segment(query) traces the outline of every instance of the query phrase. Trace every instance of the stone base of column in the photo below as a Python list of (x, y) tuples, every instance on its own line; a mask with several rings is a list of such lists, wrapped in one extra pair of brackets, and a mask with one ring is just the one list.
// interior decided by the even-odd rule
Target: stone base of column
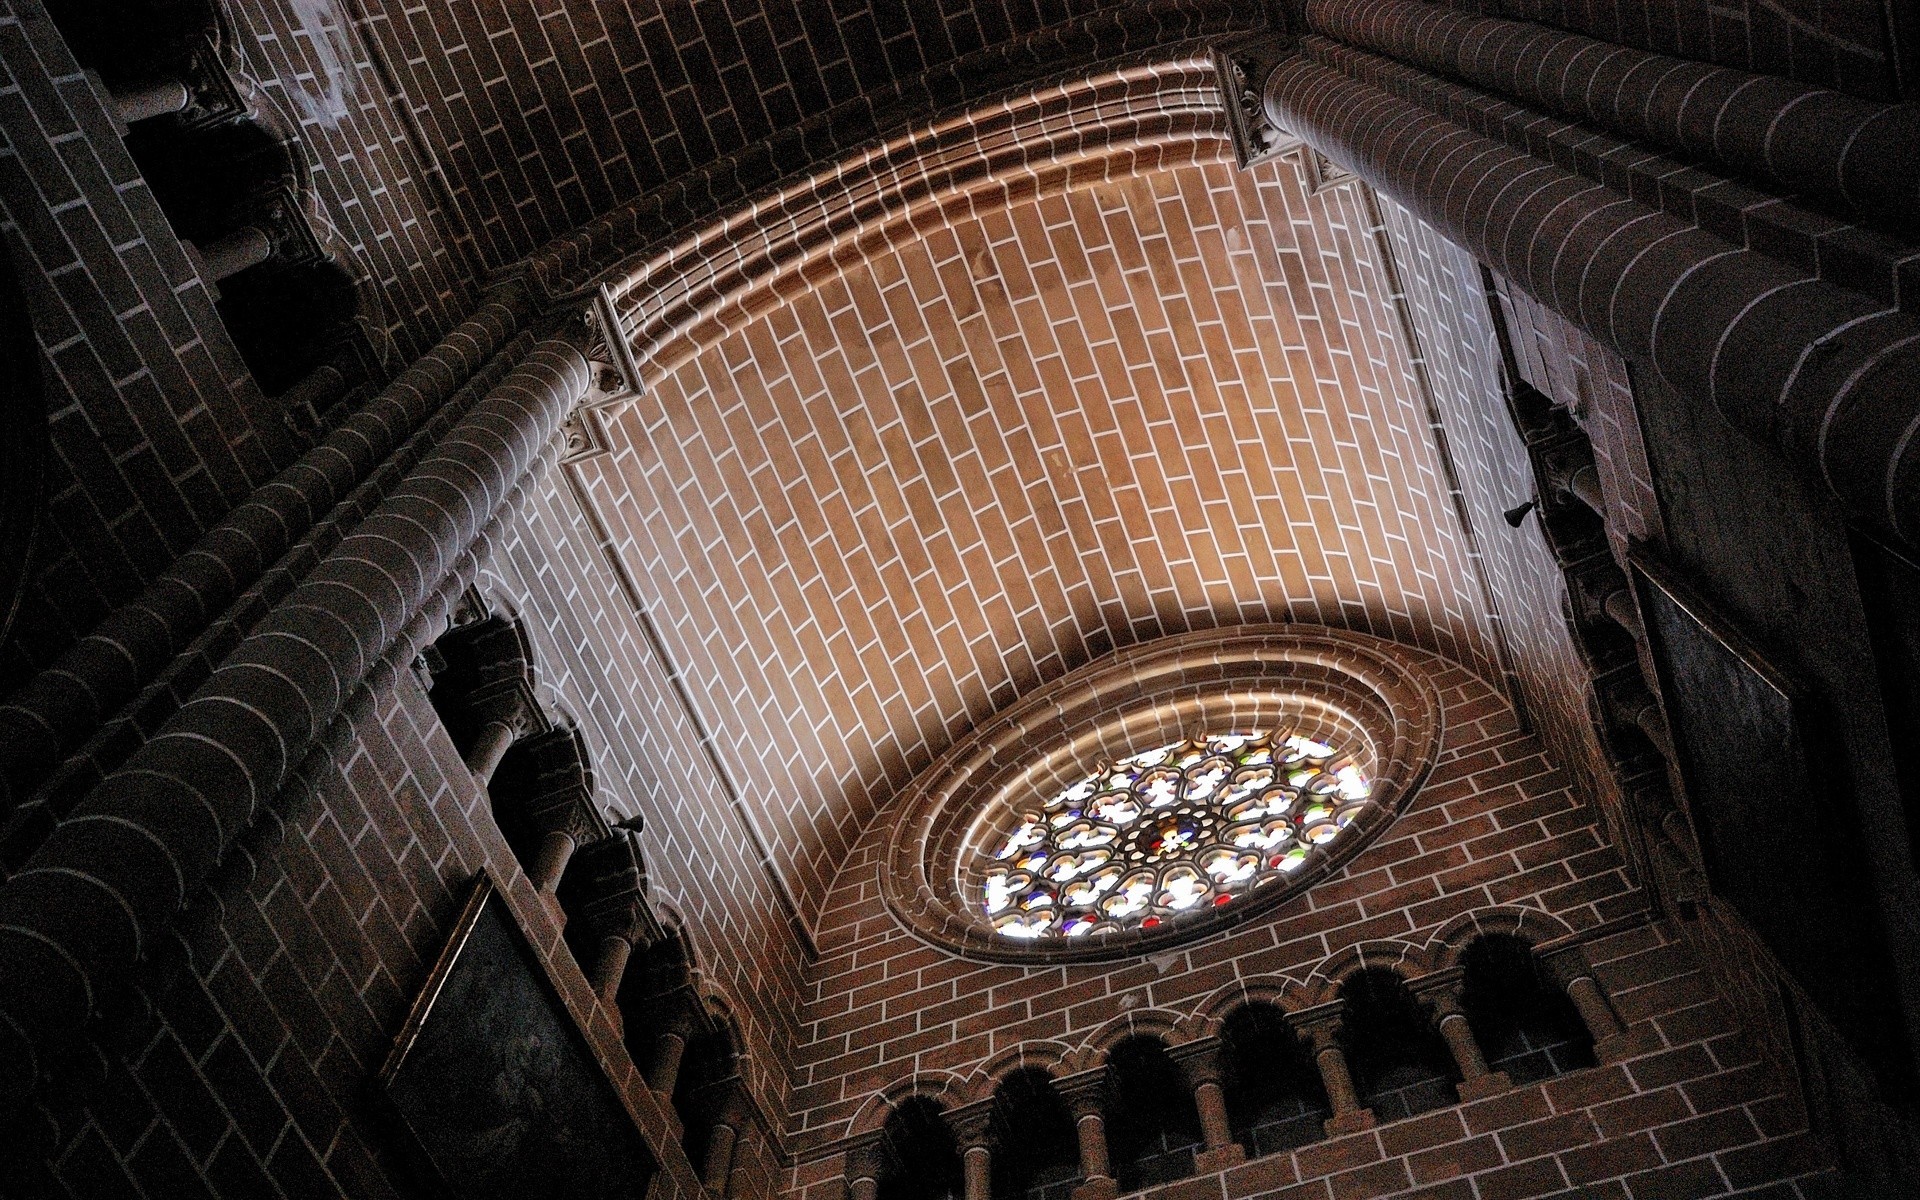
[(1463, 1102), (1478, 1100), (1509, 1091), (1513, 1086), (1510, 1077), (1503, 1072), (1491, 1072), (1473, 1080), (1461, 1082), (1457, 1088), (1459, 1099)]
[(1232, 1143), (1214, 1149), (1197, 1151), (1195, 1155), (1195, 1174), (1206, 1174), (1240, 1164), (1246, 1160), (1247, 1155), (1244, 1147), (1236, 1143)]
[(1104, 1176), (1098, 1176), (1087, 1179), (1072, 1190), (1069, 1200), (1116, 1200), (1119, 1193), (1116, 1179)]
[(1332, 1137), (1373, 1129), (1376, 1123), (1375, 1117), (1371, 1109), (1363, 1108), (1329, 1118), (1322, 1124), (1326, 1135)]

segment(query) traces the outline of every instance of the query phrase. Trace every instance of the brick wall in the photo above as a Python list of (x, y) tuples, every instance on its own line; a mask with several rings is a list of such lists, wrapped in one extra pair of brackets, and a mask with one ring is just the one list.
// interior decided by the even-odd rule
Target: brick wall
[(484, 268), (466, 224), (467, 216), (454, 205), (432, 145), (420, 138), (378, 41), (369, 39), (354, 16), (361, 6), (351, 0), (225, 0), (245, 73), (254, 79), (306, 153), (311, 190), (357, 267), (372, 279), (385, 306), (384, 319), (402, 358), (410, 360), (465, 315)]
[[(810, 1038), (797, 1059), (795, 1193), (814, 1200), (838, 1197), (842, 1167), (834, 1145), (872, 1095), (908, 1080), (967, 1080), (967, 1098), (991, 1089), (976, 1072), (1025, 1044), (1046, 1060), (1129, 1012), (1157, 1021), (1193, 1014), (1241, 980), (1306, 979), (1324, 959), (1361, 942), (1385, 939), (1421, 946), (1450, 918), (1500, 904), (1542, 909), (1584, 931), (1636, 911), (1639, 903), (1589, 807), (1578, 802), (1535, 738), (1517, 732), (1510, 708), (1477, 677), (1432, 658), (1447, 701), (1446, 738), (1435, 774), (1396, 823), (1338, 874), (1265, 918), (1138, 962), (1026, 968), (959, 961), (910, 937), (882, 907), (876, 878), (887, 834), (882, 821), (855, 849), (829, 898), (806, 1016)], [(1688, 949), (1654, 922), (1595, 937), (1585, 951), (1627, 1027), (1627, 1051), (1598, 1067), (1172, 1185), (1157, 1194), (1184, 1199), (1267, 1196), (1544, 1196), (1583, 1186), (1589, 1196), (1706, 1197), (1803, 1174), (1815, 1165), (1773, 1078), (1758, 1062)]]
[(1215, 0), (1169, 0), (1147, 5), (1112, 0), (953, 0), (929, 5), (877, 4), (862, 0), (762, 0), (724, 5), (676, 0), (639, 6), (600, 0), (545, 6), (366, 0), (364, 28), (383, 48), (489, 266), (502, 267), (613, 205), (764, 143), (705, 182), (708, 199), (731, 199), (866, 138), (887, 119), (957, 99), (999, 75), (992, 63), (949, 72), (956, 62), (1014, 46), (1028, 79), (1058, 65), (1246, 26), (1258, 15)]
[(1611, 772), (1589, 716), (1587, 670), (1565, 621), (1566, 581), (1535, 520), (1511, 528), (1501, 515), (1534, 495), (1533, 467), (1504, 400), (1501, 347), (1478, 263), (1400, 205), (1382, 198), (1381, 207), (1428, 379), (1481, 550), (1481, 562), (1497, 604), (1530, 718), (1587, 795), (1618, 806)]
[(728, 791), (701, 741), (706, 734), (682, 703), (669, 672), (675, 667), (659, 657), (625, 588), (563, 474), (581, 469), (563, 465), (531, 496), (486, 576), (486, 590), (521, 613), (535, 644), (540, 685), (581, 727), (593, 757), (599, 807), (620, 817), (646, 815), (645, 847), (654, 897), (680, 912), (704, 973), (729, 998), (744, 1037), (743, 1064), (767, 1112), (784, 1113), (804, 952)]
[(123, 146), (101, 95), (79, 67), (36, 0), (0, 0), (0, 225), (44, 354), (50, 442), (47, 515), (15, 630), (0, 653), (0, 691), (9, 690), (167, 566), (290, 455), (290, 437), (241, 362), (203, 285)]

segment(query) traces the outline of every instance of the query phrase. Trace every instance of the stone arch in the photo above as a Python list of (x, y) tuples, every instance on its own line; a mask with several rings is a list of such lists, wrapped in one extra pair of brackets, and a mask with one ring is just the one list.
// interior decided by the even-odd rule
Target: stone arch
[(1409, 943), (1396, 940), (1376, 940), (1351, 945), (1330, 956), (1317, 966), (1304, 987), (1313, 1004), (1330, 1002), (1336, 998), (1342, 985), (1353, 975), (1363, 970), (1374, 968), (1390, 971), (1409, 983), (1431, 972), (1434, 967), (1426, 951)]
[(1131, 1037), (1142, 1036), (1155, 1038), (1170, 1048), (1194, 1040), (1193, 1022), (1187, 1015), (1160, 1008), (1143, 1008), (1126, 1012), (1112, 1019), (1089, 1035), (1082, 1043), (1081, 1054), (1086, 1066), (1098, 1065), (1115, 1046)]
[(1232, 981), (1207, 996), (1188, 1020), (1188, 1028), (1194, 1039), (1218, 1035), (1223, 1022), (1236, 1010), (1250, 1003), (1266, 1003), (1290, 1014), (1311, 1006), (1313, 1001), (1306, 985), (1286, 975), (1266, 975)]
[(1460, 957), (1471, 944), (1480, 938), (1492, 934), (1512, 936), (1536, 949), (1573, 936), (1575, 931), (1562, 919), (1542, 910), (1517, 906), (1501, 906), (1495, 908), (1474, 910), (1454, 918), (1433, 934), (1426, 946), (1433, 969), (1442, 970), (1458, 965)]
[(890, 1114), (905, 1101), (917, 1097), (929, 1099), (946, 1111), (950, 1111), (971, 1099), (968, 1080), (953, 1072), (941, 1071), (917, 1071), (871, 1094), (862, 1104), (850, 1122), (847, 1137), (858, 1138), (879, 1135)]
[(990, 1101), (1000, 1083), (1016, 1071), (1032, 1068), (1041, 1070), (1056, 1081), (1078, 1069), (1076, 1048), (1055, 1040), (1020, 1043), (987, 1059), (967, 1078), (963, 1091), (954, 1097), (956, 1105), (960, 1103)]

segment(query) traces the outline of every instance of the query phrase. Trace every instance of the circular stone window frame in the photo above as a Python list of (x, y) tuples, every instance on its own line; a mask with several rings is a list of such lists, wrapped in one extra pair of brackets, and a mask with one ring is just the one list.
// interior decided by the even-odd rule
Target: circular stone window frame
[[(1445, 707), (1423, 654), (1370, 635), (1316, 626), (1262, 624), (1177, 635), (1117, 651), (1032, 692), (964, 736), (895, 798), (879, 887), (889, 911), (918, 939), (970, 959), (1021, 964), (1108, 961), (1145, 955), (1173, 944), (1195, 941), (1257, 918), (1337, 872), (1399, 817), (1427, 778), (1439, 753)], [(985, 845), (1105, 759), (1112, 760), (1181, 740), (1191, 734), (1270, 729), (1280, 725), (1330, 741), (1354, 758), (1371, 784), (1370, 807), (1340, 836), (1295, 875), (1248, 892), (1234, 903), (1155, 929), (1084, 939), (1013, 940), (995, 932), (971, 902), (970, 883), (962, 877)]]

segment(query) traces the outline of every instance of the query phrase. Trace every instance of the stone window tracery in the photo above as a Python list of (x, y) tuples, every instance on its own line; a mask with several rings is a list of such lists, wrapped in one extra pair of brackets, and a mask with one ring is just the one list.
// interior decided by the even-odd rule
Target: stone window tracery
[(915, 934), (938, 946), (994, 961), (1091, 960), (1134, 955), (1251, 920), (1337, 871), (1391, 824), (1423, 781), (1438, 751), (1440, 700), (1423, 655), (1362, 634), (1294, 625), (1240, 627), (1183, 634), (1124, 649), (1040, 687), (971, 731), (900, 791), (889, 815), (888, 865), (877, 881), (890, 910)]
[(1371, 806), (1372, 787), (1356, 760), (1342, 748), (1290, 730), (1206, 733), (1100, 764), (1090, 774), (1018, 816), (1016, 825), (978, 857), (974, 868), (981, 907), (1001, 937), (1028, 940), (1150, 930), (1219, 908), (1297, 872)]

